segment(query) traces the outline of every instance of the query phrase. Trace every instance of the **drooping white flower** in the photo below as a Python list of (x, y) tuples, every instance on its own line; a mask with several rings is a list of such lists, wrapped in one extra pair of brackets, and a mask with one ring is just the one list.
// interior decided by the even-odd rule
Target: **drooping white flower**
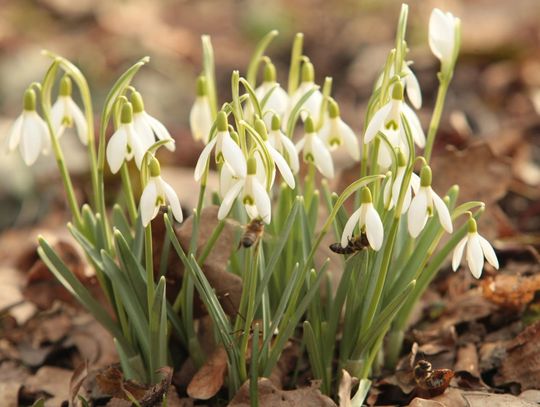
[(202, 76), (197, 79), (197, 94), (196, 99), (190, 111), (190, 126), (193, 138), (196, 140), (200, 140), (207, 144), (210, 136), (210, 132), (213, 124), (210, 102), (208, 95), (206, 79)]
[(453, 66), (459, 49), (459, 38), (460, 22), (459, 18), (454, 17), (450, 12), (444, 12), (437, 8), (434, 8), (431, 14), (429, 22), (429, 44), (432, 52), (441, 62), (443, 69)]
[(298, 152), (302, 151), (304, 162), (313, 163), (320, 173), (327, 178), (334, 178), (334, 169), (333, 160), (329, 150), (326, 147), (324, 143), (316, 133), (314, 124), (312, 118), (309, 116), (304, 123), (304, 136), (296, 145), (296, 149)]
[(71, 80), (68, 76), (64, 76), (61, 80), (60, 84), (58, 97), (51, 110), (51, 120), (57, 136), (60, 137), (63, 133), (65, 129), (75, 126), (77, 134), (80, 140), (84, 145), (88, 145), (88, 125), (83, 113), (71, 97), (72, 91), (72, 85)]
[[(383, 195), (386, 208), (389, 210), (398, 205), (399, 196), (406, 172), (407, 166), (406, 158), (402, 152), (399, 149), (397, 154), (398, 160), (397, 168), (395, 176), (391, 182), (389, 181), (385, 186)], [(412, 197), (412, 192), (417, 193), (420, 186), (420, 178), (412, 171), (408, 184), (405, 188), (401, 214), (403, 214), (408, 210)]]
[(116, 173), (121, 167), (124, 161), (128, 161), (134, 158), (137, 166), (140, 170), (144, 155), (154, 142), (152, 134), (151, 139), (147, 133), (138, 133), (135, 128), (133, 122), (133, 110), (131, 102), (125, 102), (122, 106), (120, 125), (111, 137), (107, 146), (106, 153), (107, 160), (112, 173)]
[[(400, 76), (402, 77), (401, 82), (404, 87), (406, 93), (410, 102), (415, 109), (420, 109), (422, 105), (422, 95), (419, 83), (414, 73), (409, 66), (412, 62), (408, 61), (403, 64), (402, 71)], [(376, 88), (380, 88), (382, 84), (383, 80), (383, 75), (381, 74), (378, 79), (376, 84)], [(394, 65), (391, 65), (389, 75), (391, 77), (395, 75), (395, 69)]]
[(252, 155), (247, 162), (247, 175), (238, 179), (228, 190), (220, 206), (218, 213), (218, 219), (222, 220), (228, 215), (234, 202), (239, 195), (250, 219), (261, 218), (266, 224), (270, 223), (271, 217), (271, 205), (270, 198), (265, 188), (256, 176), (257, 164), (255, 159)]
[(323, 125), (319, 133), (319, 135), (331, 151), (343, 146), (349, 155), (356, 161), (360, 160), (360, 150), (358, 140), (352, 129), (341, 119), (340, 114), (339, 107), (335, 101), (331, 99), (328, 106), (328, 112), (329, 116)]
[(215, 152), (216, 162), (227, 164), (233, 175), (243, 179), (246, 175), (246, 161), (241, 149), (232, 138), (228, 128), (227, 116), (225, 112), (220, 111), (217, 116), (216, 123), (217, 131), (216, 136), (205, 147), (201, 153), (195, 168), (194, 177), (197, 182), (201, 179), (205, 171), (211, 151), (215, 148)]
[(155, 157), (152, 157), (149, 164), (149, 180), (143, 191), (140, 201), (140, 210), (142, 223), (145, 228), (158, 213), (161, 206), (168, 203), (172, 210), (173, 215), (178, 222), (183, 222), (183, 216), (182, 211), (177, 194), (171, 186), (163, 180), (160, 174), (160, 168), (159, 163)]
[(478, 234), (476, 221), (471, 217), (468, 222), (468, 233), (455, 247), (452, 260), (452, 267), (455, 272), (460, 265), (465, 247), (466, 247), (466, 260), (472, 275), (479, 280), (481, 276), (484, 264), (484, 258), (496, 269), (500, 268), (497, 257), (491, 245), (485, 238)]
[(12, 126), (8, 134), (5, 144), (8, 152), (13, 152), (18, 146), (21, 155), (25, 164), (29, 166), (35, 163), (40, 153), (47, 154), (50, 147), (50, 143), (49, 132), (45, 123), (35, 110), (36, 106), (36, 96), (34, 90), (27, 88), (24, 97), (23, 111), (15, 121)]
[(433, 215), (436, 210), (438, 218), (441, 225), (446, 232), (452, 233), (453, 227), (449, 211), (447, 206), (443, 200), (431, 189), (431, 169), (427, 165), (422, 168), (420, 178), (420, 187), (411, 202), (408, 213), (408, 229), (410, 234), (414, 239), (418, 236), (426, 224), (429, 217)]
[[(280, 118), (284, 116), (287, 111), (289, 104), (289, 97), (287, 93), (276, 81), (276, 68), (271, 62), (267, 62), (264, 69), (263, 82), (255, 90), (255, 95), (261, 107), (263, 118), (267, 127), (270, 128), (273, 114), (277, 114)], [(253, 116), (254, 112), (253, 106), (250, 99), (248, 101), (245, 110), (245, 117), (251, 120)]]
[(372, 197), (369, 188), (363, 187), (361, 193), (361, 206), (351, 215), (344, 228), (340, 244), (344, 249), (352, 237), (356, 226), (359, 226), (360, 233), (366, 232), (365, 233), (371, 248), (377, 251), (382, 247), (384, 236), (384, 231), (382, 222), (372, 202)]
[(158, 120), (145, 111), (142, 97), (140, 93), (135, 91), (131, 95), (131, 102), (133, 106), (133, 121), (134, 127), (137, 133), (144, 136), (142, 137), (146, 140), (152, 140), (152, 144), (155, 142), (154, 135), (156, 136), (158, 140), (166, 140), (167, 142), (164, 146), (171, 151), (175, 151), (175, 142), (166, 127)]
[[(425, 135), (423, 131), (419, 120), (415, 113), (403, 100), (403, 85), (398, 81), (393, 87), (391, 100), (383, 106), (374, 114), (367, 127), (364, 137), (364, 143), (366, 144), (372, 141), (380, 131), (385, 136), (390, 144), (394, 148), (398, 148), (403, 151), (406, 157), (410, 154), (405, 125), (409, 126), (414, 143), (422, 149), (425, 145)], [(389, 168), (392, 162), (389, 147), (386, 142), (381, 142), (379, 150), (378, 163), (382, 168)]]
[[(295, 181), (294, 176), (289, 166), (289, 165), (280, 152), (276, 150), (270, 142), (268, 136), (266, 128), (266, 124), (260, 119), (255, 119), (255, 129), (264, 141), (267, 150), (284, 180), (291, 189), (294, 189), (295, 185)], [(275, 169), (271, 175), (273, 179), (275, 171)]]
[(272, 119), (271, 128), (270, 132), (268, 134), (268, 141), (272, 147), (273, 147), (285, 158), (288, 163), (291, 170), (294, 174), (298, 173), (299, 167), (298, 153), (293, 142), (281, 131), (280, 124), (280, 120), (278, 116), (274, 115)]
[(300, 117), (305, 121), (310, 115), (315, 122), (319, 121), (321, 110), (321, 106), (323, 99), (323, 95), (318, 89), (314, 82), (314, 68), (312, 62), (304, 62), (302, 66), (301, 83), (291, 96), (289, 100), (289, 106), (288, 111), (282, 122), (286, 127), (291, 112), (294, 108), (307, 93), (316, 87), (316, 89), (302, 105)]

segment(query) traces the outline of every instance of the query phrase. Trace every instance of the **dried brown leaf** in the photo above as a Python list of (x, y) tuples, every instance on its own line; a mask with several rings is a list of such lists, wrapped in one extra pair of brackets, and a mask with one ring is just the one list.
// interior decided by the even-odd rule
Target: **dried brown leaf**
[[(270, 380), (266, 378), (259, 378), (258, 383), (259, 407), (290, 407), (303, 405), (313, 407), (328, 407), (337, 405), (329, 398), (321, 394), (318, 385), (312, 383), (311, 387), (302, 388), (288, 391), (284, 391), (276, 388)], [(242, 385), (233, 399), (229, 404), (229, 407), (251, 407), (249, 392), (249, 380)]]
[(50, 396), (45, 402), (45, 407), (58, 407), (65, 401), (69, 400), (69, 383), (72, 376), (73, 372), (69, 370), (56, 367), (44, 366), (37, 371), (35, 375), (28, 378), (24, 384), (25, 391), (31, 393), (36, 394), (44, 392)]
[(86, 362), (76, 367), (71, 378), (69, 386), (69, 397), (71, 405), (75, 406), (76, 398), (83, 383), (88, 375), (88, 363)]
[(351, 375), (344, 369), (342, 369), (342, 375), (339, 386), (338, 393), (339, 403), (339, 407), (351, 407), (351, 399), (352, 379)]
[(501, 307), (515, 310), (519, 310), (532, 301), (536, 292), (540, 290), (540, 275), (536, 274), (529, 276), (524, 276), (512, 274), (498, 274), (486, 278), (481, 282), (483, 296), (491, 302)]
[(224, 378), (227, 368), (227, 362), (228, 362), (226, 350), (223, 346), (218, 346), (203, 365), (192, 378), (187, 388), (187, 394), (194, 399), (207, 400), (217, 394), (224, 382)]

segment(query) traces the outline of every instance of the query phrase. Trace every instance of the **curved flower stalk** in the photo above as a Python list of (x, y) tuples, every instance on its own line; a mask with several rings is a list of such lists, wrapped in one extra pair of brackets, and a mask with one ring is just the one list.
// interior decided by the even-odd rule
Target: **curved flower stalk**
[[(366, 144), (372, 141), (380, 131), (385, 136), (393, 147), (401, 148), (407, 158), (410, 153), (403, 121), (406, 120), (411, 130), (414, 143), (422, 149), (425, 145), (425, 136), (418, 118), (414, 112), (403, 100), (403, 85), (398, 81), (393, 87), (391, 100), (376, 112), (369, 123), (364, 136), (364, 143)], [(378, 164), (384, 168), (388, 168), (392, 163), (391, 154), (386, 143), (381, 143), (378, 159)]]
[(155, 142), (154, 135), (161, 141), (167, 141), (164, 146), (171, 151), (175, 151), (175, 142), (166, 127), (158, 120), (146, 112), (144, 108), (144, 103), (141, 94), (135, 90), (131, 95), (131, 101), (133, 108), (133, 121), (134, 127), (137, 133), (144, 136), (142, 137), (146, 140), (152, 140), (152, 145)]
[[(289, 97), (287, 93), (276, 81), (276, 69), (273, 63), (268, 60), (264, 69), (263, 80), (262, 84), (255, 89), (255, 95), (260, 103), (264, 121), (267, 127), (271, 127), (273, 115), (267, 113), (272, 113), (278, 115), (281, 119), (286, 114), (289, 104)], [(251, 120), (254, 114), (252, 102), (248, 100), (245, 110), (245, 117)]]
[[(302, 66), (301, 83), (294, 93), (290, 97), (289, 102), (289, 106), (286, 119), (284, 118), (283, 123), (286, 125), (290, 114), (292, 110), (304, 95), (315, 87), (314, 79), (315, 77), (313, 64), (305, 60)], [(317, 89), (304, 103), (300, 116), (305, 121), (309, 115), (316, 123), (319, 123), (321, 106), (323, 99), (323, 94)]]
[(138, 133), (133, 122), (133, 108), (131, 102), (125, 102), (122, 106), (120, 125), (116, 131), (111, 137), (107, 146), (106, 155), (108, 163), (112, 173), (118, 172), (124, 161), (128, 161), (134, 158), (137, 166), (140, 170), (144, 155), (153, 143), (153, 136), (146, 133)]
[(351, 216), (344, 227), (340, 244), (344, 249), (348, 244), (349, 240), (353, 237), (353, 232), (358, 224), (361, 233), (365, 233), (367, 237), (370, 247), (377, 252), (382, 246), (384, 238), (384, 231), (381, 219), (380, 218), (372, 203), (372, 196), (369, 188), (365, 187), (361, 189), (361, 205)]
[(257, 164), (256, 160), (252, 155), (247, 162), (247, 176), (241, 178), (232, 185), (228, 190), (222, 202), (218, 212), (218, 219), (222, 220), (228, 215), (234, 202), (238, 196), (241, 196), (242, 202), (250, 219), (261, 218), (266, 224), (270, 223), (271, 217), (271, 205), (270, 198), (265, 188), (256, 175), (257, 169)]
[(315, 126), (312, 117), (308, 116), (304, 124), (304, 136), (296, 145), (296, 149), (298, 152), (302, 151), (304, 162), (313, 163), (320, 173), (327, 178), (334, 178), (334, 169), (333, 160), (329, 150), (326, 147), (324, 143), (319, 137), (315, 131)]
[(432, 190), (431, 185), (432, 176), (430, 167), (426, 165), (422, 168), (420, 178), (420, 187), (411, 202), (408, 213), (408, 229), (410, 234), (414, 239), (418, 236), (426, 224), (429, 217), (436, 211), (441, 225), (445, 231), (452, 234), (453, 228), (451, 218), (448, 208), (444, 201)]
[[(287, 162), (278, 150), (275, 149), (270, 142), (268, 136), (265, 123), (260, 119), (255, 119), (255, 129), (264, 141), (266, 147), (271, 157), (284, 180), (291, 189), (294, 189), (295, 185), (295, 181), (294, 176)], [(275, 174), (275, 170), (271, 173), (272, 179), (272, 184)]]
[(478, 234), (476, 221), (473, 217), (468, 220), (468, 233), (455, 247), (452, 260), (452, 267), (455, 272), (458, 268), (462, 259), (463, 253), (466, 247), (466, 260), (472, 275), (479, 280), (481, 276), (484, 264), (484, 257), (495, 269), (499, 268), (498, 260), (494, 250), (490, 243), (485, 238)]
[(211, 151), (215, 148), (216, 163), (223, 163), (228, 166), (232, 174), (237, 177), (242, 178), (246, 177), (246, 161), (243, 152), (232, 138), (228, 129), (227, 116), (225, 112), (220, 111), (217, 116), (217, 134), (205, 147), (201, 153), (195, 168), (194, 177), (197, 182), (201, 179), (205, 171)]
[(338, 104), (331, 98), (328, 105), (328, 118), (319, 132), (319, 136), (323, 140), (330, 150), (335, 150), (340, 147), (344, 147), (349, 155), (356, 161), (360, 161), (360, 150), (358, 140), (354, 132), (341, 118)]
[(151, 157), (149, 164), (149, 179), (142, 193), (140, 201), (140, 210), (142, 223), (145, 228), (157, 215), (161, 206), (168, 203), (171, 207), (174, 218), (179, 222), (183, 222), (183, 216), (182, 211), (177, 194), (171, 186), (163, 180), (160, 174), (160, 166), (158, 161), (155, 157)]
[(442, 67), (441, 71), (445, 72), (452, 69), (455, 63), (459, 49), (460, 19), (455, 17), (449, 12), (444, 12), (435, 7), (431, 14), (429, 22), (429, 44), (432, 52), (441, 62)]
[(281, 122), (279, 116), (273, 114), (271, 125), (271, 129), (268, 133), (268, 143), (282, 155), (286, 160), (293, 174), (297, 174), (299, 170), (299, 165), (298, 154), (294, 144), (281, 130)]
[(75, 126), (78, 137), (83, 145), (88, 145), (88, 125), (83, 113), (71, 97), (72, 93), (72, 83), (70, 77), (66, 75), (61, 79), (58, 97), (51, 110), (51, 117), (52, 123), (58, 138), (62, 136), (65, 129)]
[[(387, 209), (390, 210), (398, 204), (400, 193), (406, 172), (407, 168), (407, 163), (406, 158), (402, 152), (398, 149), (397, 158), (398, 160), (396, 173), (393, 182), (388, 182), (384, 189), (384, 202)], [(404, 214), (408, 209), (412, 199), (412, 192), (417, 193), (420, 187), (420, 177), (412, 171), (411, 177), (407, 186), (405, 189), (405, 195), (402, 206), (401, 214)]]
[(196, 99), (190, 111), (190, 126), (193, 138), (197, 141), (200, 140), (205, 144), (207, 144), (210, 136), (210, 132), (213, 124), (212, 113), (209, 96), (208, 95), (207, 83), (204, 76), (200, 76), (197, 80), (197, 94)]
[[(407, 61), (402, 64), (401, 81), (408, 98), (412, 106), (417, 110), (421, 108), (422, 104), (422, 95), (419, 83), (417, 78), (412, 70), (411, 71), (410, 65), (413, 61)], [(380, 88), (382, 84), (383, 80), (383, 74), (381, 74), (378, 79), (376, 84), (376, 88)], [(392, 64), (389, 70), (389, 76), (391, 77), (395, 75), (395, 68)]]
[(28, 88), (24, 94), (23, 111), (15, 121), (10, 130), (6, 142), (7, 151), (12, 152), (18, 147), (21, 155), (25, 164), (29, 166), (33, 165), (41, 153), (47, 154), (50, 148), (50, 143), (49, 132), (44, 121), (36, 111), (36, 95), (33, 89)]

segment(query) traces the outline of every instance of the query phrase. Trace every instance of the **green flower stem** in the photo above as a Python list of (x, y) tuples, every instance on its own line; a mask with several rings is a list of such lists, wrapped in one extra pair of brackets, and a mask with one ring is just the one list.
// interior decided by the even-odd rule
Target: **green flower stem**
[(315, 180), (316, 170), (315, 166), (313, 162), (308, 162), (308, 174), (306, 174), (304, 195), (305, 199), (305, 204), (306, 212), (310, 208), (314, 193), (315, 187)]
[(246, 77), (248, 82), (254, 87), (256, 86), (256, 81), (257, 73), (259, 65), (263, 58), (266, 49), (272, 41), (279, 33), (277, 30), (273, 30), (268, 33), (259, 41), (251, 58), (248, 66), (247, 73)]
[(148, 309), (151, 310), (154, 302), (155, 289), (154, 278), (153, 261), (152, 238), (152, 233), (151, 222), (145, 227), (145, 259), (146, 277)]
[(297, 88), (298, 87), (300, 71), (300, 63), (302, 58), (303, 40), (303, 33), (297, 33), (293, 43), (293, 46), (291, 52), (291, 59), (289, 72), (288, 83), (288, 94), (292, 95)]
[(439, 127), (440, 122), (447, 92), (450, 83), (450, 79), (446, 76), (439, 74), (440, 82), (439, 86), (435, 105), (431, 119), (428, 131), (427, 139), (424, 156), (429, 165), (430, 161), (434, 145), (436, 134)]
[(125, 161), (121, 167), (121, 177), (124, 189), (124, 193), (126, 201), (127, 208), (130, 219), (133, 225), (135, 224), (137, 217), (137, 208), (134, 197), (129, 171), (127, 167), (127, 163)]
[(51, 118), (51, 92), (60, 62), (58, 59), (55, 59), (45, 75), (42, 88), (41, 99), (43, 114), (49, 133), (52, 147), (67, 197), (68, 204), (74, 219), (74, 223), (79, 230), (83, 227), (83, 221), (81, 215), (80, 208), (74, 190), (70, 175), (66, 165), (65, 161)]

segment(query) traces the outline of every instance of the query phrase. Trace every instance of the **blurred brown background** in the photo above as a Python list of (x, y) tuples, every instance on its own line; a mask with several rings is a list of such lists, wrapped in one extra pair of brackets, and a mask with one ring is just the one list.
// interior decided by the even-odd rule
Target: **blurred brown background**
[[(65, 56), (77, 64), (86, 75), (92, 89), (96, 115), (100, 113), (102, 101), (113, 82), (129, 65), (147, 54), (152, 61), (140, 71), (134, 83), (144, 96), (147, 110), (165, 123), (177, 140), (177, 152), (166, 159), (181, 166), (193, 166), (201, 147), (191, 141), (188, 125), (188, 115), (194, 96), (194, 81), (201, 68), (200, 35), (210, 33), (215, 50), (220, 101), (228, 99), (230, 73), (234, 68), (244, 72), (252, 50), (259, 39), (270, 30), (276, 28), (281, 32), (267, 52), (278, 68), (280, 81), (285, 84), (291, 42), (296, 31), (305, 33), (305, 52), (314, 62), (319, 83), (326, 76), (334, 77), (334, 94), (340, 103), (344, 118), (359, 132), (363, 123), (363, 111), (376, 75), (393, 43), (401, 1), (247, 0), (154, 1), (68, 0), (2, 0), (0, 4), (0, 136), (3, 140), (12, 121), (20, 113), (23, 90), (31, 81), (41, 80), (49, 61), (39, 53), (41, 49), (49, 49)], [(436, 77), (438, 62), (429, 51), (427, 36), (429, 15), (433, 6), (450, 11), (462, 19), (463, 35), (462, 52), (448, 98), (441, 130), (440, 147), (449, 143), (461, 148), (479, 138), (496, 140), (494, 149), (513, 157), (518, 153), (529, 157), (524, 161), (532, 167), (522, 173), (522, 181), (527, 188), (540, 184), (540, 173), (534, 164), (539, 148), (537, 138), (539, 125), (534, 103), (540, 106), (540, 52), (540, 0), (478, 0), (430, 1), (410, 0), (408, 35), (409, 54), (423, 90), (424, 104), (420, 117), (426, 129), (437, 86)], [(54, 159), (42, 157), (32, 169), (24, 168), (17, 154), (7, 157), (2, 153), (0, 175), (4, 181), (0, 183), (1, 227), (32, 221), (39, 217), (56, 194), (50, 179), (56, 176)], [(68, 159), (75, 172), (85, 173), (85, 156), (73, 137), (64, 137)]]

